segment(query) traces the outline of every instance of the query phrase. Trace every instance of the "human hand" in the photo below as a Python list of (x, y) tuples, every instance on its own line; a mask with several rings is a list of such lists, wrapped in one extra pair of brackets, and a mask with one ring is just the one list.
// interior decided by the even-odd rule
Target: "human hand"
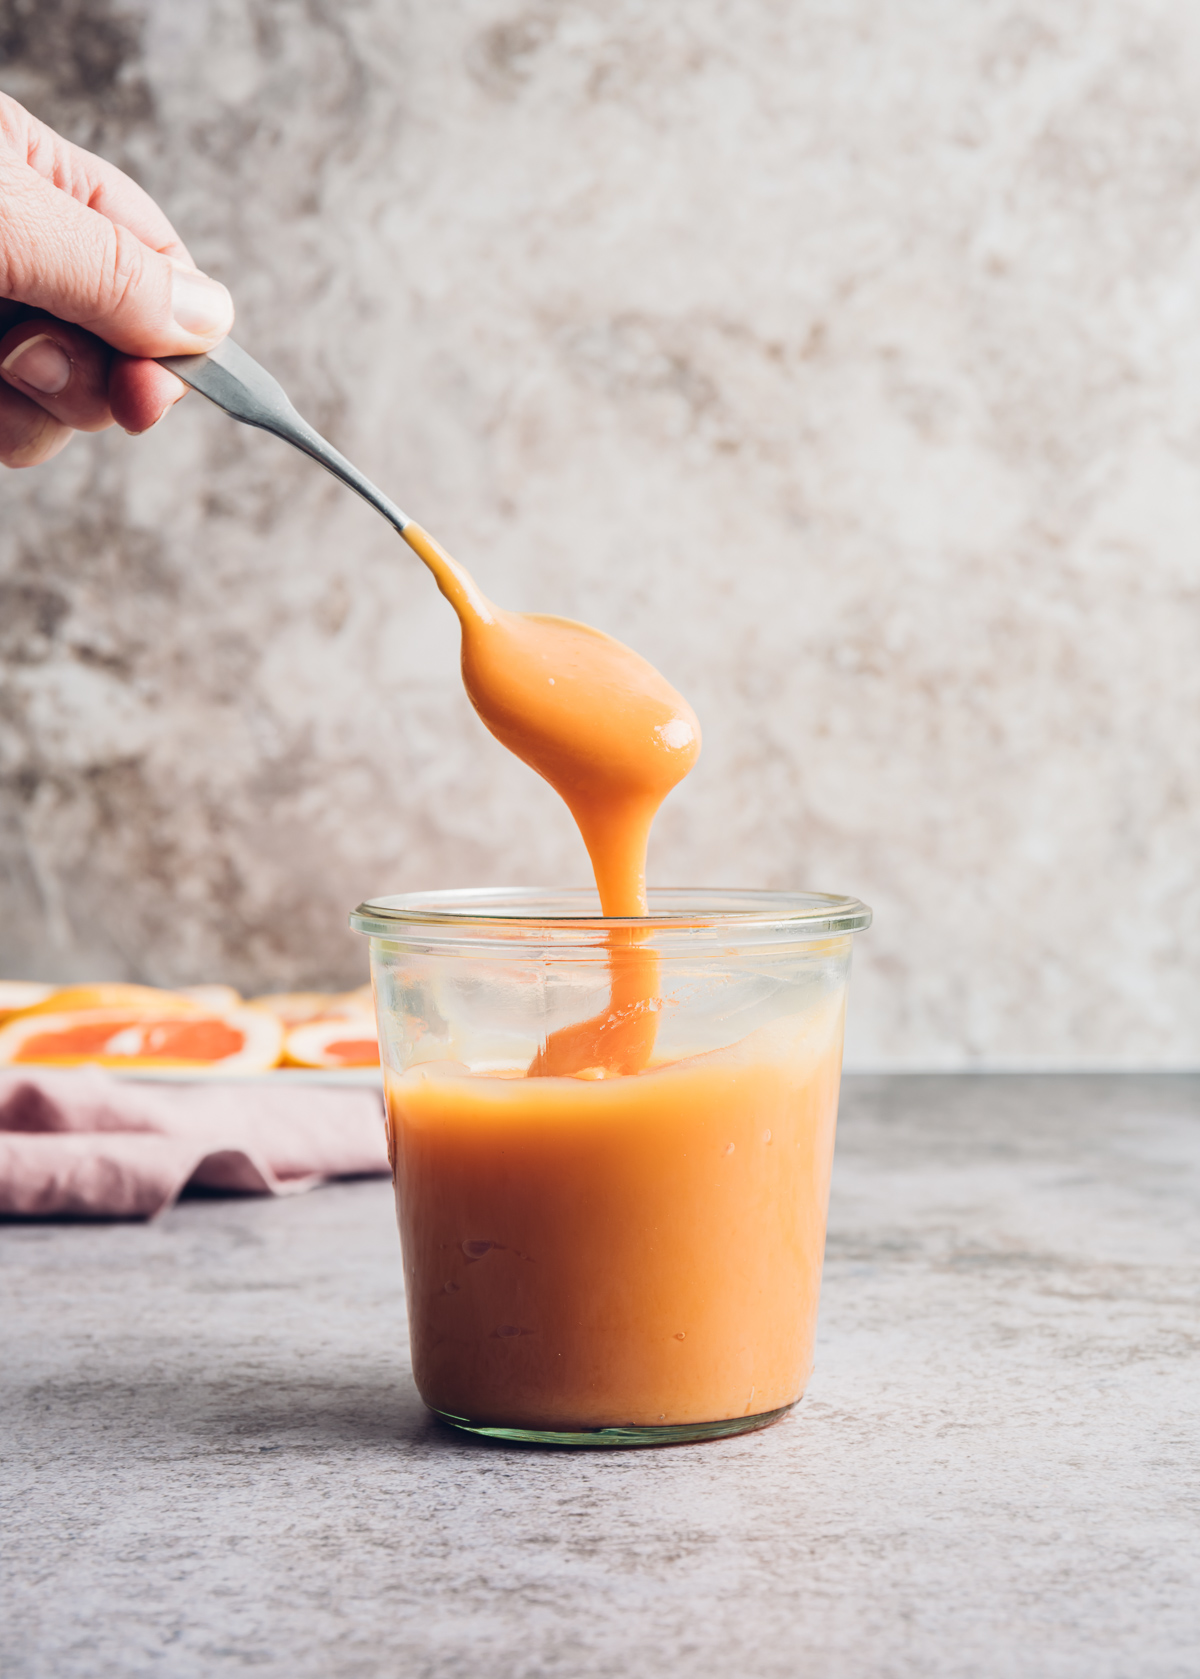
[(196, 270), (188, 252), (159, 208), (130, 178), (101, 159), (65, 141), (0, 92), (0, 407), (0, 463), (10, 467), (34, 466), (61, 451), (75, 431), (97, 431), (116, 423), (135, 435), (150, 428), (186, 391), (184, 384), (149, 357), (205, 352), (228, 334), (235, 314), (225, 287)]

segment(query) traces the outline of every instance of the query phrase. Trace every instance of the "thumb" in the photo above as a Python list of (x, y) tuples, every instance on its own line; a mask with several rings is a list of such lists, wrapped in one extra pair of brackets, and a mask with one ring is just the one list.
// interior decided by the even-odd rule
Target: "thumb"
[(234, 319), (232, 299), (222, 284), (144, 244), (135, 234), (57, 188), (22, 161), (0, 155), (0, 296), (46, 311), (61, 320), (77, 324), (124, 353), (141, 358), (205, 352), (228, 334)]

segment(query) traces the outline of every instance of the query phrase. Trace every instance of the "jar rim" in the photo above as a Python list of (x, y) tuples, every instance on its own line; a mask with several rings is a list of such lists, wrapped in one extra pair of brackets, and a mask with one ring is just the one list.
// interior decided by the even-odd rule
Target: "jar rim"
[(660, 933), (721, 933), (804, 939), (864, 931), (872, 922), (872, 910), (855, 897), (827, 893), (746, 889), (651, 889), (648, 894), (650, 914), (640, 917), (603, 917), (594, 888), (520, 888), (472, 888), (385, 895), (362, 902), (349, 917), (351, 928), (369, 936), (403, 940), (407, 936), (469, 936), (473, 942), (493, 936), (510, 941), (516, 935), (603, 935), (613, 929), (643, 929)]

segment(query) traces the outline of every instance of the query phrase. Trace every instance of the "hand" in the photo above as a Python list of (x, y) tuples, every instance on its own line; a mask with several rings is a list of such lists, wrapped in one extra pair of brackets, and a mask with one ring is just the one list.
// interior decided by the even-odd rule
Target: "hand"
[(75, 431), (97, 431), (116, 423), (135, 435), (150, 428), (187, 391), (183, 383), (148, 357), (206, 352), (229, 333), (235, 313), (225, 287), (199, 272), (168, 221), (149, 196), (118, 169), (61, 139), (9, 97), (0, 93), (0, 417), (0, 462), (10, 467), (34, 466), (61, 451)]

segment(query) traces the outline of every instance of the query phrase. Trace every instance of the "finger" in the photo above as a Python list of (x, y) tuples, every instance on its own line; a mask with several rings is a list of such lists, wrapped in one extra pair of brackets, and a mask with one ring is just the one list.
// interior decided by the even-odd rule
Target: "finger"
[(27, 319), (0, 338), (0, 378), (73, 430), (95, 432), (116, 423), (135, 435), (152, 427), (188, 390), (184, 383), (153, 360), (132, 359), (113, 352), (98, 339), (79, 329), (26, 310)]
[(40, 464), (58, 453), (74, 435), (70, 428), (63, 426), (41, 407), (15, 390), (0, 385), (0, 463), (11, 468), (21, 468)]
[(43, 316), (32, 316), (0, 338), (0, 379), (41, 407), (64, 427), (89, 432), (101, 430), (113, 423), (108, 394), (109, 371), (113, 353), (104, 343), (79, 329)]
[(89, 331), (127, 354), (146, 357), (203, 352), (225, 337), (233, 323), (233, 302), (221, 284), (158, 253), (128, 230), (56, 188), (26, 164), (0, 150), (0, 198), (6, 211), (0, 219), (0, 291), (11, 301), (22, 302)]
[(128, 230), (150, 248), (194, 268), (193, 260), (168, 219), (153, 199), (128, 176), (107, 161), (69, 143), (9, 97), (0, 92), (0, 137), (7, 139), (15, 154), (55, 187)]
[(138, 435), (154, 426), (165, 413), (187, 394), (187, 386), (155, 361), (128, 357), (118, 354), (114, 358), (109, 372), (108, 399), (112, 414), (117, 424), (133, 435)]

